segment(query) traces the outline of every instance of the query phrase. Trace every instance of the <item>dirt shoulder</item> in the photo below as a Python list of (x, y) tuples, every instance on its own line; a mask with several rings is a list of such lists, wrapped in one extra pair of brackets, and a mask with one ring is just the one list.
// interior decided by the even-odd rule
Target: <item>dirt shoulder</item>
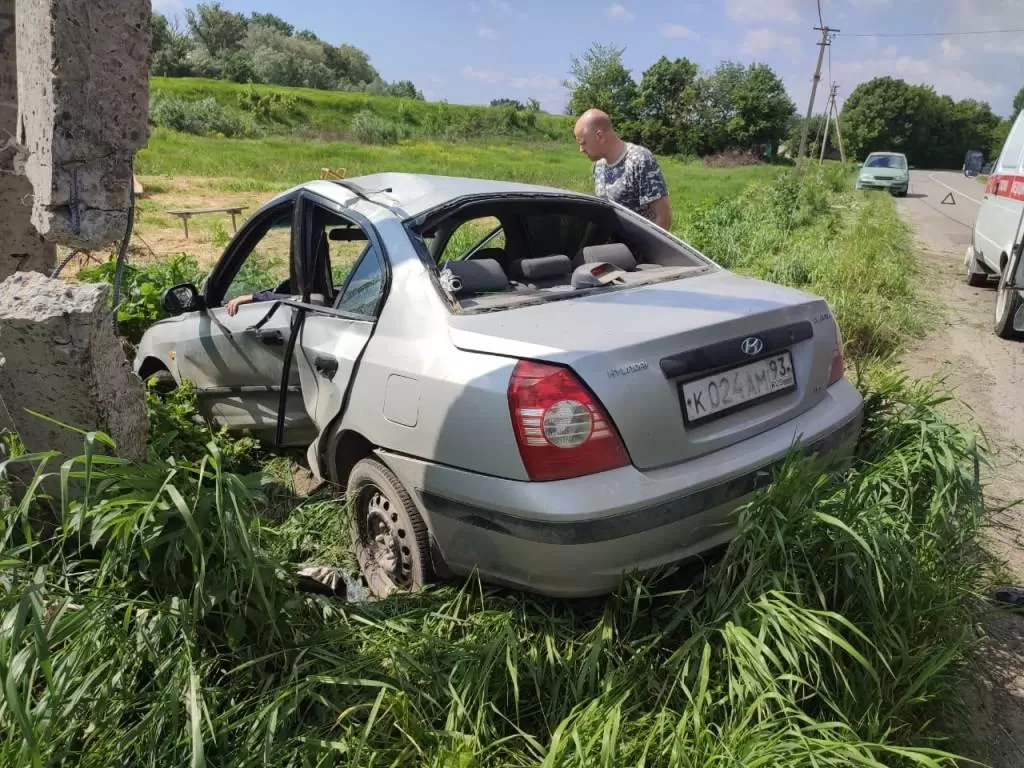
[[(963, 256), (983, 192), (981, 185), (956, 173), (915, 171), (909, 197), (896, 201), (902, 217), (913, 227), (918, 250), (922, 289), (929, 293), (940, 311), (927, 337), (914, 343), (900, 361), (907, 372), (917, 377), (940, 376), (957, 398), (949, 407), (951, 417), (978, 430), (990, 453), (988, 466), (982, 470), (986, 498), (991, 508), (989, 539), (993, 553), (1005, 563), (1007, 578), (1024, 585), (1024, 503), (1024, 492), (1024, 343), (1003, 341), (993, 334), (995, 295), (993, 288), (970, 288), (964, 280)], [(973, 755), (996, 768), (1024, 765), (1024, 616), (1005, 616), (988, 620), (976, 689), (967, 694), (972, 706)]]

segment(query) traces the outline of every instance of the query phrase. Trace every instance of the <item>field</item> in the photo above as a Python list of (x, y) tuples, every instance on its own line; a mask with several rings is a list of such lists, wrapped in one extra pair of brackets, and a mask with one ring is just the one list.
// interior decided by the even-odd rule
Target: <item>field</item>
[[(0, 513), (5, 585), (0, 600), (5, 630), (0, 636), (0, 765), (51, 764), (457, 766), (955, 766), (960, 691), (970, 665), (987, 565), (977, 546), (983, 515), (975, 466), (980, 457), (972, 435), (941, 417), (942, 393), (899, 376), (886, 362), (919, 327), (929, 308), (914, 289), (915, 264), (909, 237), (887, 196), (854, 194), (851, 171), (834, 164), (802, 174), (772, 166), (719, 169), (665, 160), (674, 206), (673, 229), (726, 267), (818, 292), (830, 300), (843, 330), (851, 376), (866, 396), (867, 421), (853, 466), (841, 469), (794, 458), (741, 513), (741, 533), (724, 555), (698, 568), (634, 578), (606, 600), (555, 601), (483, 586), (472, 579), (380, 602), (352, 603), (298, 593), (293, 572), (303, 563), (349, 563), (344, 538), (346, 507), (332, 488), (297, 495), (286, 460), (193, 422), (188, 388), (166, 401), (149, 398), (154, 440), (148, 462), (129, 466), (95, 457), (87, 440), (82, 457), (22, 457), (42, 472), (65, 473), (80, 485), (50, 484), (60, 503), (45, 505), (38, 490)], [(404, 141), (394, 146), (185, 136), (160, 129), (136, 164), (148, 194), (140, 203), (138, 231), (155, 253), (136, 245), (121, 318), (138, 332), (156, 317), (156, 287), (203, 272), (228, 234), (216, 216), (197, 219), (187, 242), (165, 208), (231, 201), (255, 206), (275, 191), (319, 174), (320, 166), (345, 167), (348, 177), (385, 169), (495, 176), (588, 190), (589, 166), (570, 143)], [(83, 277), (110, 277), (108, 264)]]

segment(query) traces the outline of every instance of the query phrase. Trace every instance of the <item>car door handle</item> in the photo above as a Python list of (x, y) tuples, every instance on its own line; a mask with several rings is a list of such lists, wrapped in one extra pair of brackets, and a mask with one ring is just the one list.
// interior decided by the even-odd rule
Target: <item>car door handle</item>
[(284, 344), (284, 338), (283, 333), (279, 330), (262, 330), (259, 332), (260, 340), (265, 344), (271, 346), (279, 346)]
[(329, 380), (333, 380), (338, 370), (338, 362), (334, 357), (321, 356), (317, 356), (314, 362), (315, 367), (318, 373)]

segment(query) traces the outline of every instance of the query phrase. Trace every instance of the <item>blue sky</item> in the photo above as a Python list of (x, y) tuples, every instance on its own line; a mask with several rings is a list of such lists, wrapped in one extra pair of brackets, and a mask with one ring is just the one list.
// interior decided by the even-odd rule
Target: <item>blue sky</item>
[[(411, 79), (431, 99), (446, 99), (454, 103), (486, 103), (494, 97), (538, 98), (547, 111), (563, 111), (567, 96), (560, 82), (567, 77), (572, 55), (581, 55), (592, 42), (601, 42), (625, 48), (624, 60), (636, 79), (660, 56), (689, 58), (709, 70), (725, 57), (742, 62), (761, 61), (770, 64), (782, 77), (801, 114), (806, 110), (819, 36), (816, 0), (622, 0), (616, 3), (585, 0), (386, 0), (379, 2), (324, 0), (222, 0), (223, 7), (242, 12), (272, 12), (336, 45), (347, 41), (363, 49), (386, 80)], [(840, 30), (831, 47), (831, 75), (838, 82), (840, 102), (858, 83), (883, 74), (931, 85), (957, 99), (971, 97), (988, 101), (998, 114), (1008, 114), (1014, 93), (1024, 84), (1024, 34), (917, 37), (846, 37), (852, 33), (938, 32), (1024, 28), (1024, 0), (821, 0), (825, 23)], [(191, 0), (153, 0), (154, 8), (181, 19)], [(827, 88), (819, 88), (815, 111), (822, 109)], [(828, 79), (828, 59), (826, 55), (822, 84)]]

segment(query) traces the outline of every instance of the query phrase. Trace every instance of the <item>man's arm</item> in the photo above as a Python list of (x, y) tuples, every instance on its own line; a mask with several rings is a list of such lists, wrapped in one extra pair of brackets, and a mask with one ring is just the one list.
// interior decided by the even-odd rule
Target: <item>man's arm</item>
[(648, 216), (659, 226), (668, 231), (671, 225), (671, 206), (669, 201), (667, 184), (661, 169), (653, 155), (645, 149), (642, 153), (642, 161), (638, 170), (639, 176), (640, 202), (646, 209)]
[(672, 214), (670, 201), (667, 195), (654, 201), (650, 206), (649, 211), (654, 222), (660, 227), (666, 230), (670, 230), (672, 218)]

